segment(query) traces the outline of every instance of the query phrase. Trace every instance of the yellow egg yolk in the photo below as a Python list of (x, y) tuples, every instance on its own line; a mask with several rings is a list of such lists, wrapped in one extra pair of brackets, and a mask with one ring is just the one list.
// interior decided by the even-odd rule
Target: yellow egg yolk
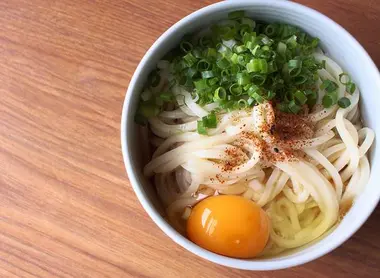
[(252, 201), (239, 196), (229, 195), (220, 195), (205, 199), (196, 205), (193, 209), (187, 223), (187, 235), (189, 239), (198, 245), (210, 251), (226, 256), (238, 258), (251, 258), (259, 254), (266, 246), (269, 236), (269, 223), (266, 213), (256, 204)]

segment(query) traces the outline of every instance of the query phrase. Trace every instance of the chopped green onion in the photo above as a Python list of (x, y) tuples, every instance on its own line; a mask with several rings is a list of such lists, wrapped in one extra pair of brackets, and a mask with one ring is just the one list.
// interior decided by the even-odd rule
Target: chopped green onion
[(260, 72), (263, 73), (268, 73), (268, 64), (266, 60), (265, 59), (261, 59), (259, 60), (260, 68)]
[(256, 102), (256, 100), (254, 99), (255, 98), (249, 97), (247, 101), (247, 104), (250, 106), (254, 105)]
[(186, 69), (185, 73), (186, 77), (191, 78), (193, 78), (198, 72), (198, 70), (194, 67), (190, 67)]
[(193, 83), (192, 78), (184, 76), (179, 80), (178, 84), (185, 87), (192, 87)]
[(206, 79), (201, 79), (197, 81), (194, 81), (194, 85), (197, 91), (197, 92), (201, 92), (205, 91), (209, 89), (209, 86)]
[(276, 35), (278, 30), (278, 28), (277, 24), (270, 24), (268, 25), (267, 25), (264, 31), (267, 36), (272, 37)]
[(325, 94), (322, 99), (322, 103), (324, 107), (325, 108), (329, 108), (337, 103), (337, 98), (336, 94), (331, 94), (331, 93), (329, 94)]
[(252, 74), (252, 82), (256, 85), (263, 85), (265, 83), (266, 77), (266, 76), (258, 74), (254, 74), (253, 76)]
[(252, 99), (253, 98), (259, 103), (263, 103), (265, 100), (263, 97), (256, 92), (255, 91), (252, 95)]
[(192, 53), (194, 57), (198, 59), (202, 58), (202, 51), (198, 48), (197, 48), (193, 50)]
[(231, 65), (230, 69), (230, 73), (233, 75), (237, 75), (241, 70), (241, 67), (238, 65)]
[(263, 36), (261, 40), (261, 42), (265, 45), (271, 45), (273, 44), (273, 40), (267, 37), (268, 36)]
[(249, 55), (245, 55), (241, 54), (242, 55), (238, 55), (237, 59), (237, 63), (242, 66), (246, 66), (249, 61), (250, 58)]
[(244, 109), (248, 107), (248, 102), (244, 99), (240, 99), (237, 104), (238, 104), (239, 108)]
[(297, 28), (297, 27), (289, 25), (284, 24), (282, 30), (281, 37), (283, 38), (287, 38), (293, 35), (298, 31)]
[(287, 46), (290, 46), (288, 47), (292, 49), (296, 48), (297, 44), (297, 37), (294, 35), (290, 37), (286, 42)]
[(247, 84), (243, 87), (244, 91), (248, 91), (249, 89), (252, 85), (251, 84)]
[(191, 52), (190, 52), (186, 54), (183, 58), (187, 66), (188, 67), (192, 67), (197, 61), (197, 60)]
[(213, 112), (208, 115), (202, 118), (202, 121), (205, 128), (216, 128), (217, 126), (217, 119), (215, 113), (214, 114)]
[(313, 38), (311, 44), (311, 48), (313, 49), (315, 48), (319, 45), (319, 41), (321, 41), (317, 38)]
[(240, 84), (235, 83), (231, 85), (229, 89), (230, 93), (233, 95), (237, 96), (241, 95), (243, 91), (241, 86), (238, 85)]
[(245, 13), (244, 11), (240, 10), (238, 11), (234, 11), (229, 13), (228, 16), (229, 19), (238, 19), (244, 17)]
[(260, 67), (257, 59), (252, 59), (246, 66), (247, 72), (249, 73), (254, 72), (256, 72), (260, 71)]
[(308, 99), (304, 93), (303, 92), (298, 90), (298, 91), (295, 92), (293, 96), (294, 96), (295, 101), (300, 105), (304, 105), (306, 103)]
[(205, 54), (206, 58), (211, 59), (213, 59), (217, 57), (217, 50), (214, 48), (208, 48)]
[(291, 77), (295, 77), (295, 76), (299, 75), (302, 69), (302, 61), (297, 59), (293, 60), (290, 60), (287, 65), (288, 66), (289, 74)]
[(232, 63), (237, 64), (238, 64), (238, 57), (239, 57), (235, 52), (231, 57), (230, 59)]
[(204, 36), (199, 39), (199, 43), (201, 47), (210, 47), (212, 44), (212, 40), (209, 38), (205, 36)]
[(227, 96), (227, 92), (226, 91), (223, 87), (220, 87), (216, 89), (214, 93), (214, 97), (213, 99), (214, 101), (225, 100)]
[(197, 132), (200, 134), (207, 135), (207, 131), (203, 121), (198, 121), (197, 124)]
[(243, 36), (242, 40), (244, 44), (248, 49), (249, 47), (247, 45), (248, 42), (252, 42), (254, 41), (256, 37), (256, 33), (254, 32), (248, 32), (250, 33), (245, 33)]
[[(211, 33), (200, 36), (185, 36), (178, 47), (163, 58), (169, 63), (168, 81), (170, 90), (175, 86), (182, 86), (192, 94), (197, 93), (197, 103), (202, 106), (215, 102), (219, 105), (218, 109), (228, 111), (243, 108), (274, 99), (279, 110), (289, 113), (299, 113), (306, 104), (310, 109), (317, 103), (319, 90), (315, 86), (319, 79), (318, 70), (326, 67), (326, 60), (318, 61), (314, 58), (313, 53), (318, 46), (319, 40), (310, 36), (297, 27), (285, 24), (273, 23), (258, 23), (245, 17), (243, 11), (234, 11), (229, 14), (229, 19), (211, 27)], [(151, 87), (157, 87), (161, 83), (160, 70), (166, 69), (160, 66), (158, 70), (153, 70), (148, 79), (148, 84), (141, 94), (136, 120), (145, 124), (150, 115), (155, 115), (160, 111), (165, 103), (175, 100), (173, 94), (165, 92), (152, 93)], [(346, 105), (346, 100), (338, 98), (338, 84), (331, 80), (324, 80), (319, 88), (325, 92), (322, 101), (323, 107), (330, 107), (337, 103), (341, 106)], [(339, 82), (343, 84), (350, 95), (355, 92), (356, 86), (345, 72), (339, 76)], [(214, 125), (214, 121), (205, 118), (198, 124), (201, 134), (207, 134), (207, 129)]]
[(244, 35), (250, 33), (252, 29), (249, 25), (247, 25), (241, 24), (240, 26), (240, 30), (239, 32), (240, 36), (244, 37)]
[(330, 80), (329, 81), (328, 79), (323, 81), (320, 87), (320, 89), (324, 90), (328, 93), (335, 92), (338, 87), (338, 85), (334, 82)]
[(255, 43), (255, 40), (252, 41), (248, 41), (245, 43), (245, 47), (246, 45), (247, 49), (249, 49), (252, 54), (252, 55), (256, 55), (257, 50), (261, 47), (260, 46), (256, 41)]
[(301, 73), (302, 69), (300, 66), (299, 68), (295, 68), (289, 69), (289, 76), (291, 77), (295, 77), (299, 75)]
[(339, 107), (344, 108), (346, 108), (350, 106), (351, 104), (350, 98), (349, 100), (347, 97), (343, 97), (339, 99), (338, 102)]
[(284, 43), (280, 41), (277, 46), (277, 52), (281, 55), (285, 57), (287, 48), (287, 45)]
[(207, 84), (211, 87), (215, 85), (219, 82), (219, 78), (215, 77), (213, 78), (208, 79), (207, 83), (209, 83)]
[(347, 73), (341, 73), (339, 76), (339, 82), (344, 85), (349, 85), (347, 84), (351, 83), (351, 79)]
[(255, 99), (251, 97), (249, 97), (247, 101), (248, 106), (253, 106), (257, 103)]
[(268, 73), (272, 73), (277, 71), (278, 69), (277, 65), (274, 61), (270, 61), (268, 64)]
[(186, 41), (182, 41), (180, 44), (180, 46), (181, 50), (185, 53), (187, 53), (193, 50), (193, 46), (190, 42)]
[(355, 83), (351, 82), (350, 82), (346, 85), (346, 89), (348, 93), (352, 95), (355, 91), (356, 90), (356, 86)]
[(201, 74), (203, 79), (208, 79), (214, 77), (215, 75), (213, 71), (203, 71)]
[(241, 72), (237, 74), (236, 77), (238, 85), (243, 86), (249, 84), (251, 80), (250, 81), (250, 77), (247, 73)]
[(266, 60), (265, 59), (261, 59), (253, 58), (246, 66), (246, 68), (248, 73), (255, 72), (267, 73), (268, 71), (268, 64)]
[(236, 29), (234, 27), (226, 26), (220, 26), (219, 28), (219, 32), (218, 32), (223, 40), (229, 40), (233, 38), (236, 32)]
[(221, 76), (224, 77), (229, 77), (231, 74), (231, 72), (227, 69), (221, 71)]
[(308, 101), (307, 99), (307, 104), (309, 107), (313, 107), (316, 103), (318, 98), (318, 96), (317, 92), (310, 90), (306, 90), (305, 93), (306, 97), (307, 95)]
[(234, 47), (234, 51), (239, 54), (244, 52), (247, 51), (247, 47), (243, 45), (235, 45)]
[(200, 60), (197, 64), (197, 69), (200, 71), (205, 71), (209, 70), (211, 66), (209, 62), (205, 60)]
[(244, 25), (246, 25), (250, 27), (252, 31), (256, 26), (256, 22), (254, 20), (247, 18), (242, 18), (241, 20), (241, 24)]
[(292, 101), (289, 102), (288, 107), (288, 108), (292, 113), (297, 114), (298, 114), (301, 109), (301, 106), (295, 103), (296, 102), (292, 100)]
[(225, 69), (229, 67), (230, 67), (230, 63), (229, 62), (226, 58), (223, 58), (217, 61), (217, 66), (221, 69)]
[(272, 100), (275, 96), (276, 95), (273, 91), (269, 90), (267, 93), (266, 99), (268, 100)]
[(303, 74), (299, 74), (299, 75), (294, 77), (294, 80), (295, 84), (299, 85), (303, 84), (308, 80), (308, 76)]
[(146, 118), (154, 117), (155, 116), (159, 113), (159, 109), (155, 104), (155, 103), (148, 101), (150, 102), (144, 102), (140, 103), (139, 110), (138, 108), (138, 113)]
[(250, 97), (253, 97), (253, 93), (257, 92), (259, 91), (259, 87), (255, 85), (252, 85), (248, 88), (247, 93)]

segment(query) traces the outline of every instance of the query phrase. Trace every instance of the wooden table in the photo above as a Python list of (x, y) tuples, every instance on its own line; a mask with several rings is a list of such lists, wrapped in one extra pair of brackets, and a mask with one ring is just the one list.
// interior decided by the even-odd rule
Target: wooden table
[[(121, 109), (128, 83), (135, 68), (145, 52), (161, 33), (184, 16), (214, 1), (136, 0), (0, 0), (0, 277), (197, 277), (313, 277), (380, 277), (380, 212), (379, 208), (353, 238), (332, 253), (306, 265), (276, 272), (252, 272), (235, 270), (216, 265), (199, 258), (173, 243), (150, 219), (136, 199), (125, 172), (120, 148), (119, 131)], [(321, 11), (348, 29), (365, 47), (378, 65), (380, 64), (380, 38), (378, 34), (380, 6), (378, 0), (299, 0), (304, 4)]]

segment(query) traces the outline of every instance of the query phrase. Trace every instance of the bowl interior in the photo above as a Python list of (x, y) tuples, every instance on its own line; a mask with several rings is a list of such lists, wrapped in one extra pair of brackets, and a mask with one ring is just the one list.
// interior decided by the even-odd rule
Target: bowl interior
[(170, 227), (162, 217), (164, 213), (152, 184), (141, 174), (144, 163), (142, 154), (145, 147), (139, 134), (138, 127), (134, 124), (133, 117), (136, 110), (139, 95), (150, 71), (155, 68), (156, 63), (171, 49), (177, 45), (184, 34), (192, 33), (220, 20), (226, 18), (228, 13), (234, 10), (244, 10), (253, 19), (271, 22), (282, 22), (292, 24), (301, 28), (311, 35), (320, 38), (323, 50), (341, 66), (350, 75), (361, 91), (361, 111), (364, 124), (374, 130), (376, 134), (380, 134), (380, 127), (379, 123), (380, 115), (380, 99), (378, 95), (380, 88), (380, 78), (376, 67), (361, 46), (341, 27), (326, 17), (315, 11), (295, 3), (279, 1), (250, 1), (228, 1), (207, 7), (185, 18), (168, 30), (164, 35), (159, 38), (145, 56), (138, 67), (132, 80), (127, 94), (123, 112), (122, 135), (123, 153), (129, 177), (140, 201), (153, 219), (173, 240), (195, 253), (214, 262), (243, 269), (277, 269), (299, 264), (309, 261), (326, 253), (338, 246), (347, 239), (363, 224), (378, 202), (380, 194), (380, 188), (376, 182), (380, 177), (379, 172), (373, 170), (378, 168), (380, 161), (378, 151), (376, 147), (377, 137), (370, 153), (371, 177), (364, 191), (356, 200), (352, 208), (341, 222), (322, 238), (302, 248), (292, 250), (270, 258), (258, 258), (250, 260), (241, 260), (224, 257), (209, 252), (193, 244)]

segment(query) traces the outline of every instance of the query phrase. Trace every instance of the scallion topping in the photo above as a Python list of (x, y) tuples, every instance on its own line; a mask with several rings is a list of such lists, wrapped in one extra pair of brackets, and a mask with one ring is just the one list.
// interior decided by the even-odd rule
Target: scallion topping
[(228, 18), (231, 19), (238, 19), (244, 17), (245, 13), (244, 11), (232, 11), (234, 12), (230, 12), (228, 15)]
[(290, 111), (295, 114), (298, 114), (301, 109), (301, 106), (297, 104), (296, 104), (294, 100), (293, 100), (289, 102), (288, 107), (289, 111)]
[(240, 109), (244, 109), (248, 107), (248, 103), (247, 102), (245, 99), (240, 99), (237, 103)]
[(305, 93), (302, 93), (304, 92), (297, 90), (294, 94), (294, 98), (299, 105), (303, 105), (307, 102), (308, 98), (306, 97)]
[(352, 95), (355, 91), (356, 90), (356, 86), (355, 83), (351, 82), (350, 82), (346, 85), (346, 89), (348, 93)]
[(190, 42), (186, 41), (182, 41), (180, 44), (180, 46), (181, 50), (185, 53), (187, 53), (193, 50), (193, 46)]
[(260, 95), (256, 92), (255, 92), (252, 94), (252, 98), (255, 99), (256, 102), (260, 103), (264, 103), (265, 99)]
[(330, 80), (324, 80), (321, 86), (320, 85), (320, 89), (324, 90), (328, 93), (335, 92), (338, 87), (338, 85), (334, 82)]
[(322, 103), (325, 108), (328, 108), (336, 104), (337, 100), (336, 92), (335, 94), (333, 93), (329, 93), (331, 94), (326, 94), (323, 96)]
[(346, 108), (350, 106), (351, 105), (351, 101), (346, 97), (343, 97), (339, 99), (338, 102), (339, 107), (344, 108)]
[(227, 94), (226, 90), (222, 87), (218, 87), (215, 91), (214, 93), (214, 97), (213, 99), (214, 101), (225, 100), (227, 96)]
[(197, 132), (200, 134), (207, 135), (207, 130), (205, 126), (204, 127), (204, 122), (202, 121), (198, 121), (197, 124)]
[[(211, 32), (196, 36), (186, 35), (177, 48), (164, 58), (168, 65), (168, 73), (161, 69), (154, 70), (149, 76), (147, 86), (141, 96), (136, 120), (144, 124), (149, 117), (156, 116), (170, 101), (174, 106), (178, 105), (174, 96), (170, 93), (160, 91), (156, 89), (161, 83), (161, 76), (169, 76), (168, 87), (181, 86), (192, 94), (197, 93), (196, 103), (201, 106), (212, 103), (217, 102), (220, 110), (230, 111), (236, 109), (241, 109), (271, 100), (278, 109), (287, 113), (299, 113), (307, 105), (310, 109), (315, 105), (318, 99), (318, 89), (315, 84), (319, 78), (318, 70), (326, 67), (326, 61), (317, 61), (313, 55), (320, 41), (310, 36), (297, 27), (286, 24), (274, 23), (269, 24), (261, 22), (257, 24), (254, 20), (246, 17), (244, 11), (234, 11), (229, 14), (227, 19), (210, 27)], [(344, 97), (338, 100), (338, 84), (330, 80), (323, 80), (320, 89), (323, 93), (322, 105), (327, 108), (337, 104), (341, 107), (347, 106), (347, 101)], [(217, 121), (214, 113), (210, 113), (207, 117), (198, 122), (197, 131), (202, 134), (207, 134), (207, 129), (216, 127)], [(346, 73), (342, 73), (339, 77), (339, 82), (346, 87), (348, 93), (353, 94), (357, 88)]]
[(344, 85), (348, 85), (351, 81), (351, 79), (347, 73), (341, 73), (339, 76), (339, 82)]

